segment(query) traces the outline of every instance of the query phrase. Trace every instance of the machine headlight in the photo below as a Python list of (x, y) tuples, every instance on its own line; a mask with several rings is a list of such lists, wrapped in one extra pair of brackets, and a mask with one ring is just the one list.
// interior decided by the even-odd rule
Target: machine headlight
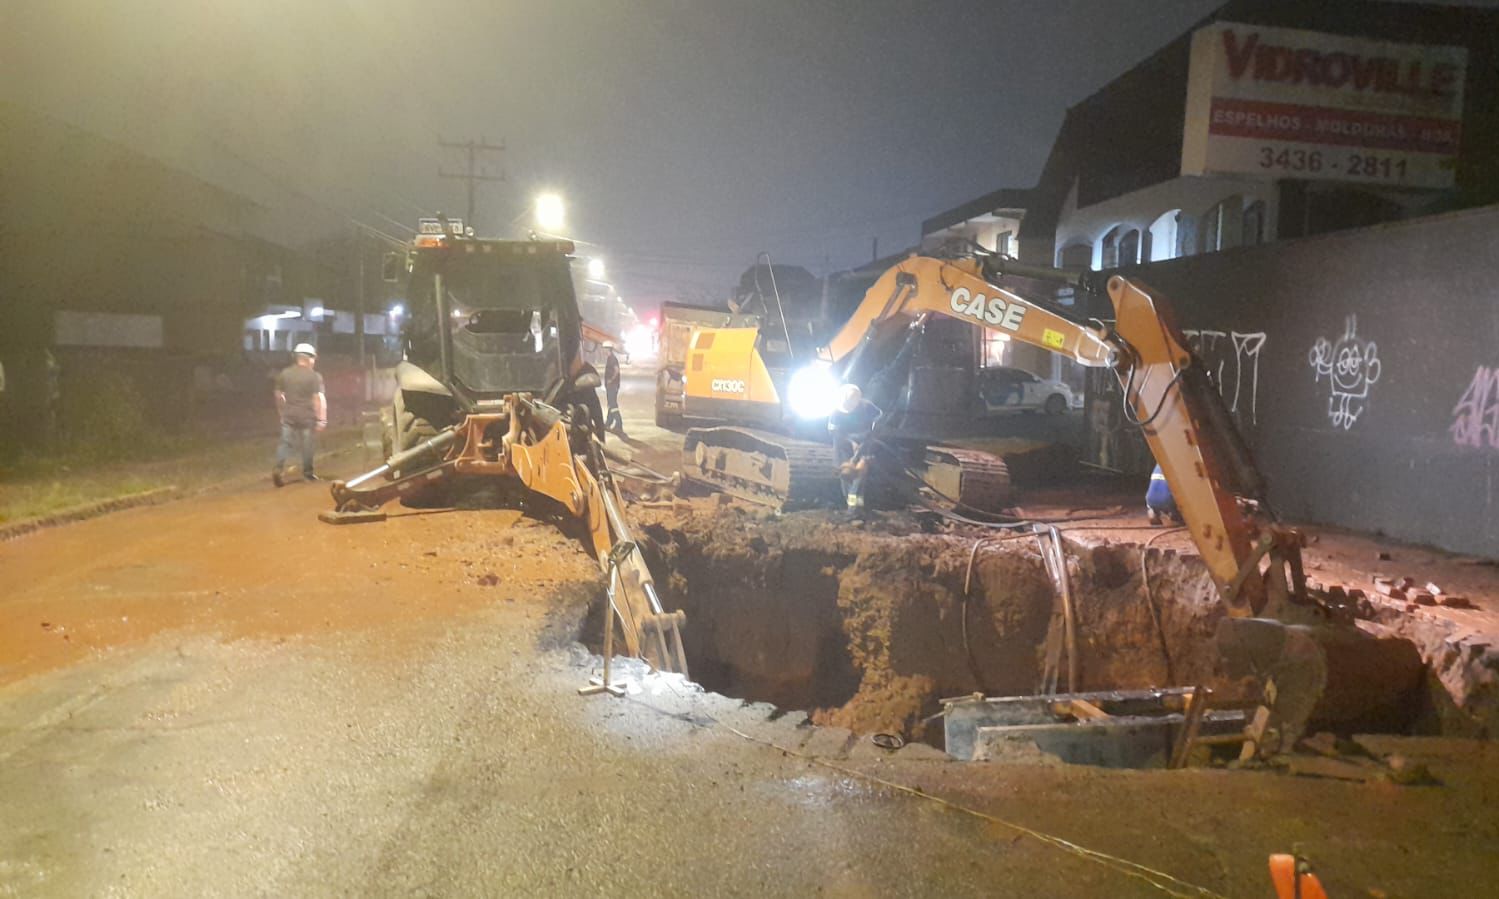
[(834, 410), (838, 402), (841, 384), (826, 363), (816, 362), (803, 367), (794, 373), (788, 384), (788, 399), (791, 410), (798, 418), (809, 419), (827, 418)]

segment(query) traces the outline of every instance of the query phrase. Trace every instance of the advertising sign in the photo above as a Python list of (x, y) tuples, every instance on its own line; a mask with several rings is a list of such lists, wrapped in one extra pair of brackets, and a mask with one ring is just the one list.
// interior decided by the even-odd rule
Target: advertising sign
[(1465, 48), (1394, 43), (1315, 32), (1216, 22), (1193, 35), (1183, 147), (1182, 175), (1247, 174), (1276, 178), (1349, 181), (1424, 188), (1451, 188), (1459, 149), (1467, 55)]

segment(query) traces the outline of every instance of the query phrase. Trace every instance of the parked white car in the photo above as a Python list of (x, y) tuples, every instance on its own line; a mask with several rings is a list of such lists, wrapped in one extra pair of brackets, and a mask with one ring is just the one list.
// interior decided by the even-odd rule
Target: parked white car
[(1066, 383), (1051, 379), (1044, 379), (1026, 370), (1006, 367), (993, 367), (979, 370), (977, 377), (978, 392), (985, 412), (991, 414), (1013, 411), (1042, 411), (1051, 415), (1059, 415), (1080, 404), (1081, 400)]

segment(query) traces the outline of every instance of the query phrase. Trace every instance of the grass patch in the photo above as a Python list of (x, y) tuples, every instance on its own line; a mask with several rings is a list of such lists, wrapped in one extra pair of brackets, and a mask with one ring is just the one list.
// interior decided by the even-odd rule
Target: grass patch
[[(128, 452), (106, 456), (94, 448), (65, 449), (52, 456), (28, 456), (0, 470), (0, 523), (18, 522), (55, 513), (77, 506), (173, 485), (188, 493), (202, 490), (223, 482), (241, 481), (261, 473), (268, 478), (278, 436), (273, 432), (245, 435), (192, 435), (132, 443)], [(319, 455), (357, 447), (361, 432), (355, 427), (320, 434)]]

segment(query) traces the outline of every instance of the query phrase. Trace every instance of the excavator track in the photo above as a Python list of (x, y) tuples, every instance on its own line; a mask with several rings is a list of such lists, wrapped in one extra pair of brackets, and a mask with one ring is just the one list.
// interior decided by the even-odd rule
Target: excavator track
[(734, 427), (689, 428), (684, 439), (682, 473), (688, 479), (704, 483), (733, 496), (778, 509), (816, 505), (841, 504), (841, 490), (835, 453), (832, 446), (764, 431)]
[(962, 507), (983, 512), (998, 512), (1007, 507), (1012, 497), (1010, 477), (1007, 466), (1003, 459), (985, 452), (935, 444), (926, 448), (924, 454), (924, 467), (922, 480), (944, 497), (955, 501)]

